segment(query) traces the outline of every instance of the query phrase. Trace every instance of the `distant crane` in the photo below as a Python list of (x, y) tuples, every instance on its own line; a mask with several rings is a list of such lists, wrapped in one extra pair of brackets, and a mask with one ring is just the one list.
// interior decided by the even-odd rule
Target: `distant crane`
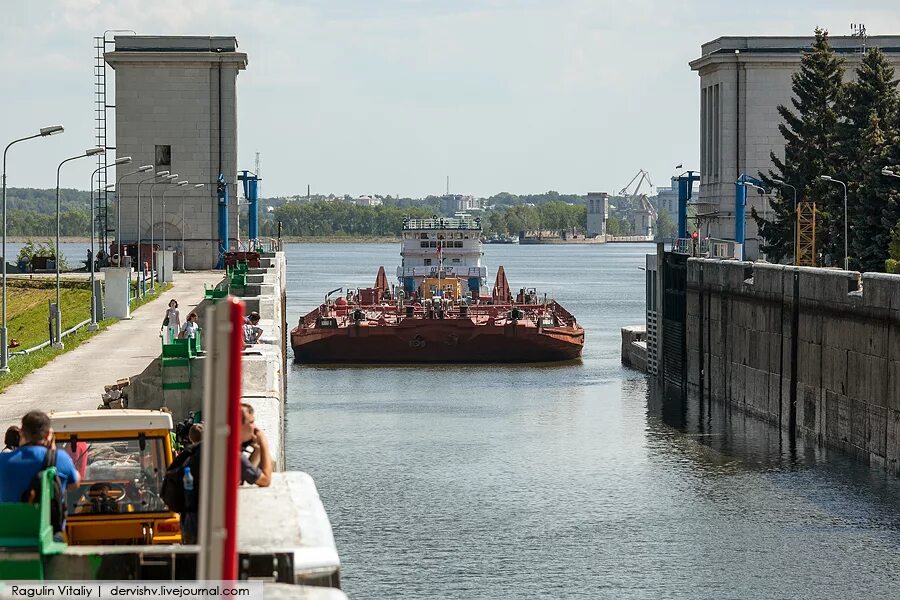
[[(619, 191), (618, 195), (626, 197), (636, 197), (644, 180), (652, 189), (653, 185), (650, 179), (650, 175), (646, 170), (640, 169), (635, 175), (630, 182)], [(635, 181), (638, 181), (633, 193), (629, 194), (628, 190)]]

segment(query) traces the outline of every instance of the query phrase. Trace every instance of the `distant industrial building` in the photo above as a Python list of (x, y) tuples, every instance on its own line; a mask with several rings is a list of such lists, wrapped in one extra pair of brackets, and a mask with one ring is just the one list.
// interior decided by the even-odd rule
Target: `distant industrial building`
[(448, 194), (441, 197), (441, 210), (446, 214), (451, 215), (457, 212), (462, 212), (476, 210), (481, 210), (483, 207), (483, 201), (470, 195), (452, 194)]
[(633, 209), (631, 213), (631, 219), (634, 235), (653, 238), (655, 234), (657, 214), (657, 211), (649, 201), (646, 196), (642, 195), (636, 199), (637, 204)]
[(587, 195), (587, 205), (586, 236), (591, 238), (606, 235), (609, 212), (609, 194), (605, 192), (589, 192)]
[[(742, 173), (756, 177), (772, 168), (770, 152), (784, 158), (784, 141), (778, 129), (782, 120), (776, 109), (780, 105), (791, 106), (791, 75), (799, 69), (802, 52), (811, 48), (815, 37), (720, 37), (701, 46), (701, 57), (690, 62), (690, 68), (700, 76), (700, 196), (694, 201), (700, 214), (716, 215), (710, 222), (709, 231), (713, 238), (734, 239), (735, 219), (735, 182)], [(831, 45), (844, 60), (845, 78), (852, 78), (861, 60), (864, 47), (881, 47), (895, 68), (900, 68), (900, 36), (835, 36), (829, 38)], [(756, 224), (750, 217), (751, 207), (764, 214), (768, 205), (768, 197), (749, 192), (747, 196), (745, 258), (759, 258), (759, 243)]]

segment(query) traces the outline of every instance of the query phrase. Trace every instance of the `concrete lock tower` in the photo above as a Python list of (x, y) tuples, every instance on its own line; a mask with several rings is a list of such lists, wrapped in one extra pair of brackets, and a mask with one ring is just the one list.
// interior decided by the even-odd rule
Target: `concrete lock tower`
[[(175, 250), (175, 268), (181, 265), (182, 254), (186, 269), (210, 269), (220, 266), (223, 251), (233, 248), (238, 229), (236, 80), (238, 72), (247, 67), (247, 55), (238, 51), (236, 37), (172, 36), (115, 36), (115, 51), (105, 53), (105, 60), (115, 71), (115, 94), (116, 154), (133, 158), (132, 165), (153, 165), (155, 172), (167, 171), (179, 176), (170, 182), (161, 177), (138, 183), (145, 175), (125, 178), (117, 192), (121, 210), (121, 230), (115, 236), (125, 244), (134, 244), (140, 239), (147, 249), (152, 239), (159, 247), (165, 238), (166, 249)], [(168, 187), (180, 180), (191, 184), (174, 189)], [(160, 202), (164, 189), (168, 193), (164, 202)], [(115, 177), (128, 173), (129, 166)], [(151, 260), (145, 255), (142, 262)]]

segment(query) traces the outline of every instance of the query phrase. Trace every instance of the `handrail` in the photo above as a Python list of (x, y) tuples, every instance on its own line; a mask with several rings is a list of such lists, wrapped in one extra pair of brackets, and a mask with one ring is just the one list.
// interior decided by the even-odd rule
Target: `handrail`
[[(49, 346), (52, 342), (48, 340), (36, 346), (23, 350), (9, 353), (9, 357), (26, 355)], [(92, 320), (88, 319), (64, 331), (60, 335), (60, 339), (70, 335), (91, 322)]]

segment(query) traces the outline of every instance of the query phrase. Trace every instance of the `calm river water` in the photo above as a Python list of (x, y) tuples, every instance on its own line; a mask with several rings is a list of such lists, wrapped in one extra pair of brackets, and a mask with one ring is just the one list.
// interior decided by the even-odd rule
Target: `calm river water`
[[(490, 246), (484, 248), (491, 279), (498, 265), (505, 265), (512, 288), (531, 285), (551, 292), (588, 330), (583, 362), (561, 367), (471, 367), (465, 366), (350, 368), (292, 367), (289, 374), (287, 441), (289, 468), (308, 471), (316, 481), (329, 514), (343, 565), (343, 585), (352, 598), (897, 598), (900, 594), (900, 486), (896, 478), (833, 453), (801, 448), (793, 452), (772, 428), (735, 413), (714, 412), (698, 423), (693, 411), (664, 411), (641, 374), (621, 368), (619, 327), (643, 322), (643, 257), (651, 245), (566, 246)], [(335, 287), (372, 285), (379, 264), (392, 274), (399, 261), (399, 245), (310, 245), (288, 246), (288, 306), (291, 325)]]

